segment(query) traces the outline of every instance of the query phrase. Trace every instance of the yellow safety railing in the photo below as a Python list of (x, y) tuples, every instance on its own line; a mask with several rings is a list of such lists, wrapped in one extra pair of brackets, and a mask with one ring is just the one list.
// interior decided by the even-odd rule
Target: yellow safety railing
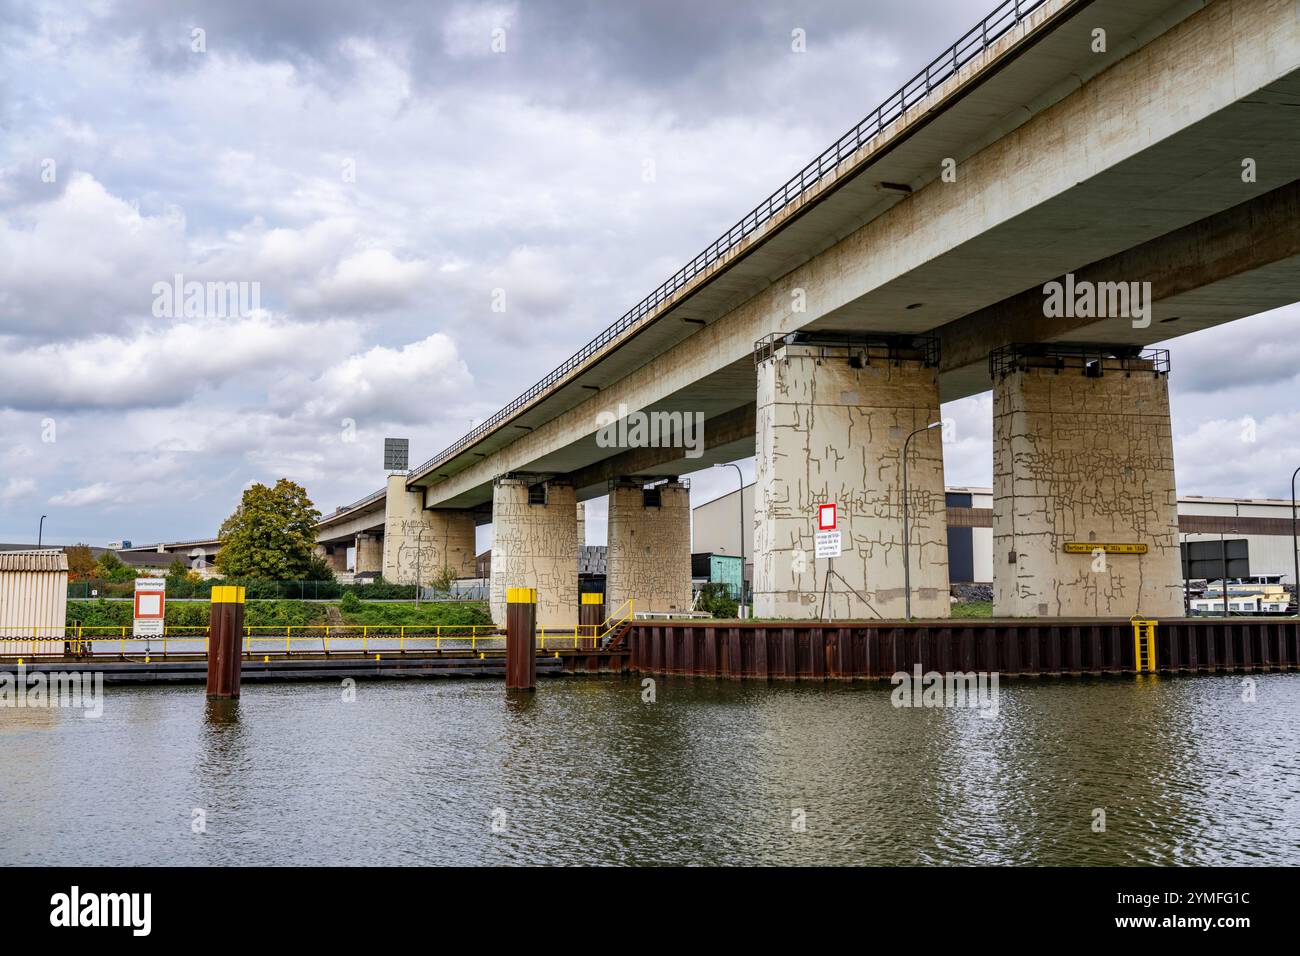
[[(362, 653), (416, 650), (468, 650), (475, 652), (504, 648), (505, 632), (495, 625), (248, 625), (243, 628), (243, 653), (266, 653), (323, 652)], [(132, 625), (73, 625), (59, 626), (5, 627), (0, 633), (0, 658), (25, 654), (94, 654), (96, 649), (115, 644), (119, 654), (207, 654), (209, 626), (165, 626), (161, 635), (134, 635)], [(634, 617), (634, 601), (628, 600), (599, 625), (537, 628), (539, 650), (598, 648)]]
[[(327, 654), (342, 641), (342, 650), (355, 652), (358, 641), (362, 652), (412, 650), (446, 649), (475, 651), (504, 647), (504, 633), (494, 625), (278, 625), (244, 627), (244, 653), (265, 653), (272, 648), (283, 653), (321, 651)], [(206, 654), (209, 634), (208, 626), (167, 626), (161, 635), (134, 635), (132, 626), (67, 625), (0, 629), (0, 658), (28, 654), (48, 654), (69, 653), (78, 657), (107, 645), (116, 645), (120, 655), (140, 653)]]
[(630, 598), (601, 623), (586, 625), (578, 624), (571, 627), (537, 627), (538, 649), (542, 651), (560, 649), (598, 649), (606, 639), (633, 618), (634, 601)]
[(1133, 618), (1131, 621), (1134, 633), (1134, 656), (1135, 670), (1139, 673), (1147, 672), (1154, 673), (1156, 669), (1156, 648), (1155, 633), (1158, 621)]

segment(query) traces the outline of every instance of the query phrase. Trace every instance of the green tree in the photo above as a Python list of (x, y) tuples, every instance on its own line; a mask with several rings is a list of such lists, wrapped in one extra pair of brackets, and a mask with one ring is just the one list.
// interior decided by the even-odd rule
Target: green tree
[(302, 580), (316, 582), (332, 582), (336, 580), (334, 571), (325, 558), (313, 553), (310, 559), (306, 573)]
[(714, 618), (723, 619), (735, 619), (738, 613), (738, 602), (732, 594), (732, 585), (715, 582), (702, 585), (698, 608), (711, 614)]
[(95, 576), (111, 582), (121, 582), (134, 580), (137, 575), (135, 569), (127, 565), (112, 551), (105, 551), (100, 557), (97, 563)]
[(215, 562), (223, 574), (230, 578), (280, 581), (304, 579), (309, 572), (315, 540), (315, 525), (321, 516), (301, 486), (287, 479), (279, 479), (273, 488), (257, 483), (246, 489), (235, 512), (223, 522), (219, 532), (221, 547)]

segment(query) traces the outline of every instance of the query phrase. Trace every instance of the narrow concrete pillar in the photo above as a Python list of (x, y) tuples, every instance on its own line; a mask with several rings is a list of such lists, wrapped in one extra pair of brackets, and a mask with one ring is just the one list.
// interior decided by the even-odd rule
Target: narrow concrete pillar
[(322, 559), (331, 570), (337, 573), (346, 571), (346, 547), (342, 545), (328, 544), (318, 544), (314, 547), (314, 554)]
[(692, 599), (691, 574), (691, 520), (689, 486), (686, 482), (675, 480), (646, 488), (644, 480), (616, 479), (610, 483), (608, 503), (608, 548), (605, 598), (609, 611), (623, 613), (624, 605), (631, 600), (636, 611), (689, 611)]
[(1034, 346), (1003, 349), (993, 355), (994, 391), (994, 615), (1021, 617), (1182, 617), (1183, 608), (1166, 351), (1146, 350), (1138, 357), (1109, 357), (1106, 349)]
[[(910, 433), (940, 419), (936, 358), (925, 343), (844, 342), (837, 344), (770, 344), (758, 354), (753, 612), (756, 617), (815, 618), (821, 613), (829, 559), (816, 557), (817, 505), (836, 503), (843, 550), (834, 567), (825, 601), (826, 617), (836, 619), (903, 618), (905, 610), (903, 550), (903, 449)], [(946, 517), (941, 436), (938, 428), (917, 433), (908, 444), (911, 609), (915, 618), (940, 618), (949, 616)]]
[(516, 587), (536, 588), (537, 624), (543, 627), (574, 628), (578, 619), (578, 568), (576, 526), (576, 497), (574, 488), (561, 480), (538, 481), (526, 477), (502, 476), (494, 482), (493, 507), (493, 540), (491, 566), (491, 609), (494, 622), (500, 627), (505, 624), (507, 590)]
[(361, 532), (356, 537), (355, 549), (354, 572), (358, 574), (374, 572), (381, 573), (383, 565), (383, 544), (380, 535), (368, 532)]
[(384, 580), (390, 583), (427, 585), (442, 574), (445, 567), (456, 577), (473, 577), (475, 572), (475, 524), (472, 512), (463, 510), (428, 510), (423, 507), (423, 491), (407, 491), (405, 475), (390, 475), (388, 479), (383, 542), (382, 571)]

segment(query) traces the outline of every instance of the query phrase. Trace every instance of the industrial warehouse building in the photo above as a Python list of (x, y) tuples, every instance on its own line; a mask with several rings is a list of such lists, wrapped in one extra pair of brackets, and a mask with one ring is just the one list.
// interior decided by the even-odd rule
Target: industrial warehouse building
[[(1177, 507), (1186, 578), (1211, 580), (1223, 577), (1225, 552), (1228, 578), (1280, 573), (1284, 584), (1295, 584), (1291, 504), (1289, 500), (1224, 498), (1180, 495)], [(992, 488), (949, 487), (945, 489), (947, 502), (949, 577), (953, 584), (991, 584), (993, 575)], [(752, 580), (753, 530), (753, 483), (692, 509), (692, 551), (728, 555), (739, 555), (743, 527), (746, 581)]]

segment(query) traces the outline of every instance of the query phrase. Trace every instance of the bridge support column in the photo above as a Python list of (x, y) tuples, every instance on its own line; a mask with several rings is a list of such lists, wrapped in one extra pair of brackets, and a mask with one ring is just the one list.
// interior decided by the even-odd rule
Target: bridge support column
[(428, 585), (448, 569), (454, 577), (474, 577), (475, 547), (475, 524), (472, 512), (461, 510), (426, 510), (423, 506), (423, 491), (407, 491), (404, 475), (390, 475), (388, 481), (383, 546), (383, 578), (389, 583)]
[(345, 544), (317, 544), (314, 550), (316, 554), (323, 559), (329, 568), (336, 573), (346, 572), (347, 568), (346, 554), (347, 550)]
[(623, 613), (623, 604), (632, 599), (636, 611), (689, 611), (692, 603), (691, 566), (691, 519), (689, 485), (676, 479), (646, 489), (644, 480), (616, 479), (610, 483), (608, 504), (608, 549), (605, 600), (610, 613)]
[(361, 532), (356, 537), (354, 567), (354, 573), (358, 574), (367, 573), (382, 573), (383, 561), (383, 544), (379, 535), (368, 532)]
[[(936, 358), (925, 341), (907, 347), (886, 342), (838, 345), (775, 344), (760, 351), (757, 373), (754, 605), (755, 617), (814, 618), (820, 616), (825, 588), (828, 619), (904, 617), (902, 452), (910, 433), (940, 419)], [(915, 618), (941, 618), (950, 615), (941, 434), (937, 428), (916, 433), (908, 445), (911, 609)], [(836, 503), (843, 550), (827, 583), (828, 559), (815, 558), (818, 504)]]
[(1154, 349), (1122, 357), (1103, 347), (1012, 346), (993, 353), (994, 380), (994, 612), (995, 616), (1128, 617), (1180, 617), (1184, 615), (1167, 373), (1168, 353)]
[(538, 481), (526, 477), (502, 476), (494, 482), (493, 505), (493, 539), (491, 569), (491, 609), (493, 620), (499, 627), (505, 625), (508, 588), (535, 588), (537, 626), (573, 628), (578, 622), (578, 551), (575, 489), (561, 480)]

